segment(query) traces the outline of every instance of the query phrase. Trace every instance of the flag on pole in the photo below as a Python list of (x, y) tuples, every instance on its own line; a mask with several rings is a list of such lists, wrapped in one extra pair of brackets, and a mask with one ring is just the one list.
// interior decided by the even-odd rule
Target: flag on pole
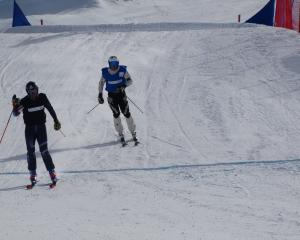
[(245, 22), (250, 23), (263, 24), (265, 25), (279, 27), (296, 30), (300, 32), (300, 0), (269, 0), (269, 2), (258, 12), (252, 17)]
[(270, 0), (261, 10), (252, 17), (245, 22), (248, 23), (252, 23), (261, 24), (269, 26), (273, 26), (274, 13), (275, 5), (275, 0)]
[(31, 25), (27, 19), (25, 15), (19, 6), (16, 2), (15, 0), (14, 1), (13, 16), (13, 20), (12, 27), (23, 26), (31, 26)]

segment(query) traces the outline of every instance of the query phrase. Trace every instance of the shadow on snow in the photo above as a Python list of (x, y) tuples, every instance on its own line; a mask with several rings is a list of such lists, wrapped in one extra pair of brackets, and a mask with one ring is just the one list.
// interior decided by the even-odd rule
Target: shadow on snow
[[(52, 153), (56, 153), (68, 151), (79, 150), (84, 149), (88, 149), (101, 148), (115, 145), (120, 144), (118, 141), (112, 141), (108, 142), (99, 144), (94, 144), (81, 147), (67, 148), (57, 149), (49, 150), (51, 154)], [(25, 154), (21, 154), (19, 155), (13, 156), (6, 158), (4, 158), (0, 159), (0, 163), (2, 163), (12, 161), (25, 160), (27, 159), (27, 155)], [(40, 155), (40, 153), (36, 152), (37, 157), (41, 156)]]

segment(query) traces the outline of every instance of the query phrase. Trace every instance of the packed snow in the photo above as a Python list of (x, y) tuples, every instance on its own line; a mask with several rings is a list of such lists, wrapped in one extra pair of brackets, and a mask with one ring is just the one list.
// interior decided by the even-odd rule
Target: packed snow
[[(300, 236), (300, 69), (300, 33), (283, 29), (236, 23), (238, 13), (251, 18), (267, 1), (239, 1), (231, 0), (221, 1), (148, 1), (144, 0), (120, 1), (99, 0), (95, 1), (52, 1), (26, 1), (36, 5), (30, 5), (18, 0), (33, 25), (38, 25), (38, 19), (43, 18), (47, 25), (12, 29), (7, 25), (11, 20), (4, 10), (0, 7), (0, 95), (0, 130), (2, 134), (10, 114), (12, 95), (25, 96), (25, 84), (29, 81), (36, 81), (40, 91), (47, 94), (62, 124), (62, 133), (54, 131), (51, 116), (47, 113), (48, 144), (59, 178), (58, 186), (53, 190), (48, 189), (49, 177), (41, 160), (38, 156), (38, 185), (32, 190), (25, 190), (25, 185), (29, 183), (22, 116), (12, 118), (0, 147), (0, 239), (43, 239), (166, 240), (224, 240), (259, 239), (298, 240)], [(142, 109), (142, 114), (130, 101), (130, 109), (137, 126), (137, 135), (142, 144), (134, 147), (124, 119), (125, 137), (129, 142), (125, 148), (121, 147), (113, 126), (112, 114), (106, 102), (87, 114), (96, 105), (101, 68), (107, 65), (107, 58), (112, 55), (118, 56), (122, 64), (127, 65), (134, 84), (127, 88), (127, 94), (134, 103)], [(0, 0), (0, 6), (9, 6), (8, 1)]]

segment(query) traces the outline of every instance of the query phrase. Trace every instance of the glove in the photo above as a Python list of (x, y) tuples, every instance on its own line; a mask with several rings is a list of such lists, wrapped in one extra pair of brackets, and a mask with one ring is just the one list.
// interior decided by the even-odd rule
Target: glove
[(98, 99), (99, 104), (103, 104), (104, 102), (104, 100), (101, 92), (99, 92)]
[(61, 125), (59, 121), (55, 121), (54, 124), (54, 129), (57, 131), (61, 129)]
[(17, 95), (13, 95), (12, 100), (12, 102), (13, 108), (17, 108), (20, 104), (20, 99), (15, 96)]

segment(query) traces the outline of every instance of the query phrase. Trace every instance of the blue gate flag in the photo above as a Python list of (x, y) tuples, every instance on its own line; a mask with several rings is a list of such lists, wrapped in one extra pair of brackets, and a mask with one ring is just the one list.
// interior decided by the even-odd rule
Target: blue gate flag
[(248, 23), (252, 23), (261, 24), (269, 26), (273, 26), (274, 24), (274, 14), (275, 4), (275, 0), (270, 0), (259, 12), (245, 22)]
[(15, 0), (14, 1), (13, 16), (13, 20), (12, 27), (21, 26), (31, 26), (31, 25), (24, 14), (19, 6), (16, 2)]

